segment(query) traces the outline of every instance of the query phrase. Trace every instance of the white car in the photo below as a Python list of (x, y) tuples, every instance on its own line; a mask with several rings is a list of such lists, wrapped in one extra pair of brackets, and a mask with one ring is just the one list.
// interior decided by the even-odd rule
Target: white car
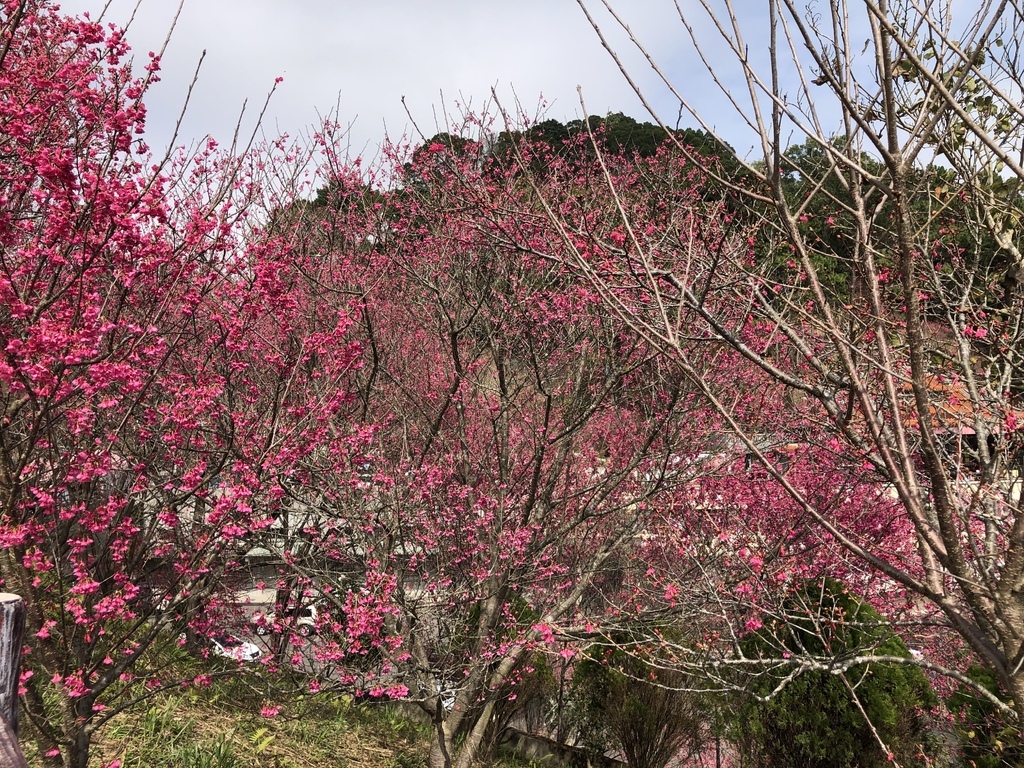
[(209, 638), (211, 651), (221, 657), (233, 659), (239, 662), (250, 662), (258, 660), (262, 654), (261, 650), (253, 643), (239, 638), (231, 634), (225, 633), (220, 633)]
[[(300, 609), (294, 617), (292, 626), (295, 633), (303, 637), (309, 637), (315, 633), (318, 614), (315, 605), (308, 605)], [(275, 632), (279, 632), (283, 630), (282, 624), (286, 625), (285, 621), (275, 622), (273, 614), (253, 613), (252, 620), (256, 634), (263, 636)], [(288, 612), (294, 613), (294, 610)]]

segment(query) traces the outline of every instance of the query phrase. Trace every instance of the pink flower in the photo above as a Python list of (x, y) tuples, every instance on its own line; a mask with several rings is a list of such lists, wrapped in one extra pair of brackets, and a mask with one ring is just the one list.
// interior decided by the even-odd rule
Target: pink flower
[(280, 712), (280, 708), (276, 706), (264, 705), (261, 710), (261, 716), (265, 718), (271, 718), (275, 716)]
[(536, 624), (531, 628), (535, 631), (539, 633), (542, 641), (547, 642), (554, 642), (554, 637), (553, 630), (547, 624)]

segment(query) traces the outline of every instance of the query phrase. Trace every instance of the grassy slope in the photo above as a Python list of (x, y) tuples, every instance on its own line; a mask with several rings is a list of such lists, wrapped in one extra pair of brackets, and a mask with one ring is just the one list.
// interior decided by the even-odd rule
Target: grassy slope
[[(320, 768), (344, 766), (371, 768), (388, 768), (421, 765), (427, 748), (427, 732), (382, 706), (356, 706), (348, 699), (317, 697), (289, 703), (240, 699), (224, 685), (189, 694), (183, 693), (156, 701), (145, 711), (113, 721), (98, 746), (95, 765), (117, 758), (125, 768)], [(265, 717), (260, 713), (264, 705), (280, 708), (274, 717)]]
[[(258, 678), (234, 677), (218, 679), (206, 688), (184, 688), (154, 697), (149, 703), (113, 719), (99, 734), (89, 766), (96, 768), (119, 759), (122, 768), (411, 768), (425, 765), (429, 742), (429, 727), (415, 723), (386, 704), (357, 704), (348, 696), (316, 696), (274, 695)], [(511, 759), (486, 764), (514, 768), (530, 765)], [(32, 744), (25, 744), (32, 768), (42, 766), (32, 755)], [(264, 708), (279, 710), (273, 717), (264, 717)]]

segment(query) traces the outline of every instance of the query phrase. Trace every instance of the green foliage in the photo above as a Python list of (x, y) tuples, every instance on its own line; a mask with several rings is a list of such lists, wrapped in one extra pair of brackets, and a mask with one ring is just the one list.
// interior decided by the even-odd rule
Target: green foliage
[[(736, 713), (732, 735), (743, 756), (744, 764), (761, 768), (865, 768), (888, 765), (889, 757), (881, 748), (871, 726), (902, 766), (921, 765), (918, 756), (926, 739), (925, 712), (938, 702), (921, 670), (910, 664), (878, 664), (854, 665), (841, 674), (824, 671), (804, 672), (775, 692), (791, 669), (788, 665), (758, 678)], [(838, 582), (828, 579), (797, 592), (786, 604), (787, 621), (772, 624), (745, 638), (741, 646), (747, 657), (777, 658), (781, 655), (842, 659), (865, 654), (910, 657), (907, 647), (875, 609), (859, 600)], [(770, 698), (760, 702), (756, 696)]]
[[(1019, 729), (1012, 723), (1008, 723), (1003, 715), (993, 702), (980, 696), (974, 691), (964, 686), (950, 697), (948, 705), (957, 722), (957, 729), (961, 739), (964, 756), (974, 768), (1007, 768), (1024, 765), (1024, 746), (1021, 742)], [(968, 676), (1005, 702), (1007, 698), (993, 671), (979, 666), (970, 666)]]
[[(878, 274), (884, 277), (882, 291), (889, 294), (900, 290), (896, 269), (898, 248), (892, 194), (870, 186), (862, 177), (859, 190), (848, 187), (858, 178), (845, 168), (853, 163), (872, 176), (884, 178), (886, 173), (878, 159), (864, 153), (848, 153), (844, 137), (833, 137), (826, 145), (812, 138), (786, 149), (782, 158), (782, 186), (788, 208), (796, 214), (796, 232), (829, 299), (845, 305), (867, 294), (863, 276), (854, 265), (864, 263), (864, 249), (870, 247)], [(948, 281), (955, 294), (957, 282), (966, 273), (982, 277), (975, 281), (976, 297), (982, 304), (1005, 293), (994, 287), (1010, 272), (1011, 258), (1000, 248), (989, 229), (970, 225), (979, 217), (970, 195), (962, 194), (964, 183), (950, 168), (930, 165), (909, 170), (904, 183), (909, 206), (915, 221), (930, 223), (920, 234), (939, 279)], [(770, 225), (759, 230), (756, 247), (760, 260), (779, 280), (803, 283), (802, 265), (798, 265), (784, 223), (769, 209), (757, 211)], [(1007, 182), (993, 173), (981, 173), (970, 183), (997, 213), (998, 225), (1012, 231), (1021, 217), (1019, 200), (1009, 206), (995, 202), (1017, 197), (1007, 193)], [(863, 223), (867, 230), (859, 230), (856, 197), (863, 195)]]
[[(525, 139), (529, 142), (546, 144), (556, 155), (592, 157), (593, 149), (590, 137), (592, 132), (603, 150), (609, 154), (644, 158), (653, 157), (665, 146), (668, 138), (665, 130), (656, 124), (638, 121), (618, 111), (603, 117), (594, 115), (565, 123), (550, 119), (535, 124), (523, 132), (504, 132), (498, 136), (492, 149), (493, 155), (501, 160), (508, 159), (513, 142)], [(709, 158), (719, 158), (727, 167), (727, 171), (732, 175), (738, 166), (729, 148), (722, 145), (711, 135), (701, 130), (687, 128), (670, 131), (677, 141), (699, 154)], [(537, 166), (533, 171), (543, 173), (543, 166)], [(424, 146), (439, 140), (435, 137), (427, 141)]]
[(445, 132), (441, 132), (427, 139), (413, 154), (413, 163), (421, 161), (424, 156), (440, 151), (448, 152), (454, 155), (460, 155), (467, 152), (475, 151), (479, 146), (471, 140), (458, 135)]
[(592, 115), (585, 121), (579, 120), (566, 123), (566, 129), (570, 135), (587, 132), (589, 123), (589, 130), (599, 134), (605, 149), (612, 154), (635, 154), (641, 157), (652, 157), (664, 143), (667, 137), (661, 127), (648, 122), (639, 123), (634, 119), (621, 113), (609, 113), (604, 119)]
[[(851, 211), (854, 207), (852, 192), (844, 187), (844, 179), (831, 171), (835, 162), (824, 146), (810, 138), (803, 143), (789, 147), (782, 158), (782, 182), (788, 204), (794, 211), (800, 211), (795, 224), (819, 279), (831, 298), (846, 303), (856, 291), (853, 263), (862, 233), (857, 232)], [(758, 252), (763, 262), (777, 272), (780, 278), (801, 282), (800, 270), (795, 264), (796, 258), (784, 234), (780, 236), (781, 221), (774, 226), (764, 227), (759, 232)], [(874, 236), (885, 238), (879, 227), (888, 222), (888, 216), (876, 217)], [(857, 160), (866, 167), (877, 170), (878, 164), (869, 157), (861, 155)], [(843, 152), (842, 139), (835, 139), (830, 143), (834, 151)], [(773, 221), (768, 211), (761, 212)]]
[(705, 724), (706, 716), (700, 695), (686, 689), (689, 681), (680, 672), (658, 666), (656, 651), (647, 651), (627, 638), (613, 638), (613, 645), (595, 646), (574, 672), (570, 689), (571, 719), (587, 745), (600, 753), (614, 746), (622, 751), (632, 768), (662, 768), (683, 750), (696, 751), (706, 734)]
[(565, 125), (554, 119), (550, 119), (533, 125), (525, 134), (525, 137), (531, 140), (543, 141), (553, 148), (558, 148), (564, 146), (571, 138), (574, 134), (567, 125)]
[(238, 764), (231, 739), (232, 733), (221, 734), (211, 742), (193, 744), (182, 754), (182, 767), (187, 768), (234, 768)]
[(311, 202), (299, 200), (292, 203), (293, 207), (300, 208), (307, 206), (314, 209), (327, 207), (335, 211), (342, 211), (346, 212), (369, 208), (376, 204), (383, 204), (387, 197), (384, 193), (369, 186), (355, 187), (350, 183), (343, 183), (335, 181), (318, 189), (314, 198)]

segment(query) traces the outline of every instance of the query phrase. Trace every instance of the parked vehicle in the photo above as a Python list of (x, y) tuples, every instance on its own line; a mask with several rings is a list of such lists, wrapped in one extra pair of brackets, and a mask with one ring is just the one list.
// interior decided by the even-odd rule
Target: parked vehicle
[(263, 636), (273, 633), (278, 633), (290, 629), (302, 637), (309, 637), (315, 633), (318, 613), (315, 605), (310, 604), (297, 609), (293, 608), (289, 609), (283, 618), (277, 619), (271, 614), (257, 612), (253, 614), (252, 621), (256, 634)]
[(262, 653), (258, 646), (251, 642), (242, 639), (230, 633), (220, 633), (209, 638), (210, 648), (213, 653), (221, 657), (233, 659), (239, 662), (251, 662), (256, 661), (261, 657)]

